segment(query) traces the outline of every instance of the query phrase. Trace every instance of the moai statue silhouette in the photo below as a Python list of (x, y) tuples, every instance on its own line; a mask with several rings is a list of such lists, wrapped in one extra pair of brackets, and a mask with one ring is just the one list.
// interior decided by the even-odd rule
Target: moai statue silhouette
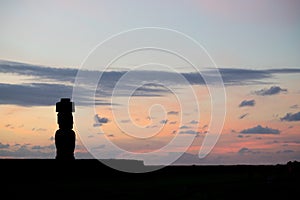
[(73, 160), (75, 159), (74, 154), (76, 137), (75, 132), (71, 129), (73, 129), (73, 117), (72, 112), (75, 112), (75, 107), (73, 102), (68, 98), (61, 98), (60, 102), (56, 102), (56, 112), (58, 112), (57, 117), (57, 122), (60, 128), (56, 131), (55, 135), (56, 157), (54, 157), (58, 160)]

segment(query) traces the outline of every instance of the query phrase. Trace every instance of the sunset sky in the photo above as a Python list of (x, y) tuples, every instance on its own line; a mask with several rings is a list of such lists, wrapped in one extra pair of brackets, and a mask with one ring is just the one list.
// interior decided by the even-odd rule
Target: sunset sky
[[(130, 0), (118, 1), (66, 1), (13, 1), (5, 0), (0, 2), (0, 108), (1, 115), (0, 128), (0, 158), (55, 158), (54, 134), (58, 127), (55, 109), (55, 103), (65, 96), (75, 101), (74, 130), (77, 136), (75, 158), (129, 158), (142, 159), (149, 164), (169, 163), (171, 159), (180, 158), (174, 163), (183, 164), (277, 164), (300, 159), (300, 36), (300, 2), (296, 0), (261, 0), (245, 1), (241, 0), (139, 1)], [(199, 152), (208, 136), (217, 136), (215, 143), (205, 143), (213, 149), (203, 158), (199, 158)], [(164, 147), (173, 142), (168, 148)]]

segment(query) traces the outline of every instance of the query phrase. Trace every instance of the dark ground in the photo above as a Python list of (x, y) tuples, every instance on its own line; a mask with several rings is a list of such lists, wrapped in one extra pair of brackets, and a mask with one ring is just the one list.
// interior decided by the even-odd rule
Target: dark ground
[(78, 198), (87, 199), (91, 198), (96, 199), (181, 199), (280, 199), (295, 199), (300, 193), (300, 166), (298, 162), (290, 162), (285, 165), (262, 165), (210, 166), (168, 166), (156, 171), (145, 173), (129, 173), (118, 171), (107, 166), (96, 160), (77, 160), (69, 162), (63, 162), (53, 159), (34, 159), (30, 160), (26, 159), (0, 159), (1, 173), (1, 196), (7, 195), (11, 199), (25, 199), (30, 198), (49, 199), (53, 198), (60, 199), (80, 199)]

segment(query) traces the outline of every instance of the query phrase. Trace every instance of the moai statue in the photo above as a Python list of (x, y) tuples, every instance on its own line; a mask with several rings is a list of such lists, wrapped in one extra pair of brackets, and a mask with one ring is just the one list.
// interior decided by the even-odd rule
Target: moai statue
[(60, 102), (56, 102), (56, 112), (58, 112), (57, 117), (57, 122), (60, 128), (56, 131), (55, 135), (56, 157), (54, 157), (58, 160), (73, 160), (75, 159), (74, 154), (76, 137), (75, 132), (71, 129), (73, 129), (73, 117), (72, 112), (75, 112), (75, 107), (73, 102), (71, 102), (69, 98), (61, 98)]

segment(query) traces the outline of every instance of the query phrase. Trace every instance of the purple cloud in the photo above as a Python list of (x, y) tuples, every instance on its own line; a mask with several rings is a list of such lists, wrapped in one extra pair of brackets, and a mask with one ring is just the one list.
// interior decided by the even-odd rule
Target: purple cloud
[(243, 100), (239, 105), (239, 107), (252, 106), (256, 105), (255, 104), (255, 100)]
[(262, 90), (255, 91), (255, 94), (262, 96), (273, 95), (278, 94), (282, 92), (287, 92), (287, 89), (284, 89), (278, 86), (273, 86), (269, 88), (260, 89)]
[(245, 134), (278, 134), (281, 132), (277, 129), (273, 129), (266, 126), (267, 127), (262, 127), (261, 125), (257, 125), (256, 127), (245, 129), (241, 131), (240, 132), (240, 133)]
[(300, 121), (300, 112), (296, 113), (292, 114), (294, 113), (288, 113), (283, 117), (279, 119), (282, 121)]

